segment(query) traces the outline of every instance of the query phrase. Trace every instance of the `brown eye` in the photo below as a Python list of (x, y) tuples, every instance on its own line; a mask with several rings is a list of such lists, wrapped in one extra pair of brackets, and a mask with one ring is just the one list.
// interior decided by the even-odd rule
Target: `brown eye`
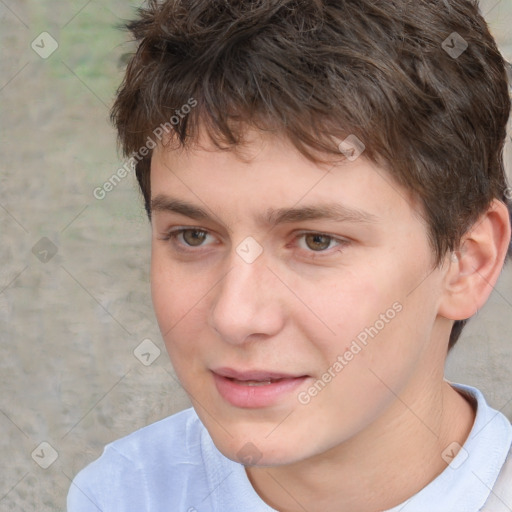
[(205, 239), (207, 235), (205, 231), (189, 229), (190, 230), (183, 230), (182, 235), (185, 242), (190, 246), (200, 246)]
[(332, 237), (326, 235), (316, 234), (305, 234), (304, 237), (306, 244), (308, 248), (314, 251), (323, 251), (329, 247), (332, 240)]

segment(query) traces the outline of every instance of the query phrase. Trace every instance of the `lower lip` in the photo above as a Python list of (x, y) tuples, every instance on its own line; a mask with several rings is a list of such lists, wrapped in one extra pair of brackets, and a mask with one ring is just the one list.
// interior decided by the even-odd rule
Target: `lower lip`
[(213, 373), (214, 380), (219, 394), (228, 402), (234, 406), (244, 408), (259, 408), (274, 405), (301, 385), (309, 377), (288, 378), (277, 381), (270, 384), (253, 386), (245, 385), (241, 384), (226, 377)]

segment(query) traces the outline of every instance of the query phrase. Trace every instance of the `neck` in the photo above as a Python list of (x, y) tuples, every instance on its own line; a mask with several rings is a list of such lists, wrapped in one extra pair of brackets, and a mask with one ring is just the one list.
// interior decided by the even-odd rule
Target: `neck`
[(474, 421), (475, 414), (471, 404), (440, 377), (437, 386), (422, 384), (429, 394), (418, 393), (418, 387), (404, 392), (378, 420), (354, 437), (322, 454), (286, 466), (266, 467), (246, 467), (247, 474), (257, 493), (273, 508), (282, 512), (318, 512), (328, 510), (349, 510), (353, 512), (376, 512), (394, 507), (414, 495), (439, 475), (448, 465), (440, 455), (454, 441), (463, 445), (469, 434)]

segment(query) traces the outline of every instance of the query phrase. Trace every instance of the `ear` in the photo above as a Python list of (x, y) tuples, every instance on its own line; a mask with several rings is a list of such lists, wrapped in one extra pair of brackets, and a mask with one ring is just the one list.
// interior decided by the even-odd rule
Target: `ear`
[(511, 229), (509, 213), (505, 204), (498, 200), (494, 200), (487, 211), (481, 216), (462, 238), (459, 250), (447, 255), (445, 265), (447, 269), (444, 281), (444, 290), (440, 300), (439, 315), (452, 320), (461, 320), (470, 318), (485, 304), (495, 285), (502, 269), (511, 237)]

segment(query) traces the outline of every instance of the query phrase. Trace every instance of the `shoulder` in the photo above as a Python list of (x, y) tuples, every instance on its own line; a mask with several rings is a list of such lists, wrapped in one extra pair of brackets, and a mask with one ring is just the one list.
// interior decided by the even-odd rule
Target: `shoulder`
[(508, 512), (512, 509), (508, 506), (512, 504), (512, 446), (504, 464), (492, 489), (488, 499), (481, 511), (482, 512)]
[(140, 429), (105, 446), (102, 455), (78, 473), (71, 484), (68, 496), (68, 512), (96, 510), (91, 504), (102, 510), (111, 510), (110, 504), (119, 508), (113, 510), (145, 510), (148, 499), (171, 499), (173, 492), (177, 492), (185, 480), (196, 479), (201, 480), (203, 469), (201, 450), (201, 438), (204, 428), (194, 410), (190, 408)]
[(161, 460), (166, 454), (172, 454), (174, 462), (179, 460), (179, 455), (183, 453), (188, 459), (198, 449), (201, 433), (204, 428), (193, 408), (189, 408), (140, 429), (105, 446), (103, 457), (107, 453), (115, 453), (138, 466), (148, 463), (155, 457)]
[(97, 465), (108, 462), (109, 457), (124, 461), (132, 467), (137, 468), (152, 464), (156, 458), (161, 464), (163, 460), (169, 464), (179, 464), (182, 459), (190, 460), (198, 453), (201, 433), (204, 428), (193, 408), (189, 408), (140, 429), (105, 446), (103, 454), (97, 461)]

